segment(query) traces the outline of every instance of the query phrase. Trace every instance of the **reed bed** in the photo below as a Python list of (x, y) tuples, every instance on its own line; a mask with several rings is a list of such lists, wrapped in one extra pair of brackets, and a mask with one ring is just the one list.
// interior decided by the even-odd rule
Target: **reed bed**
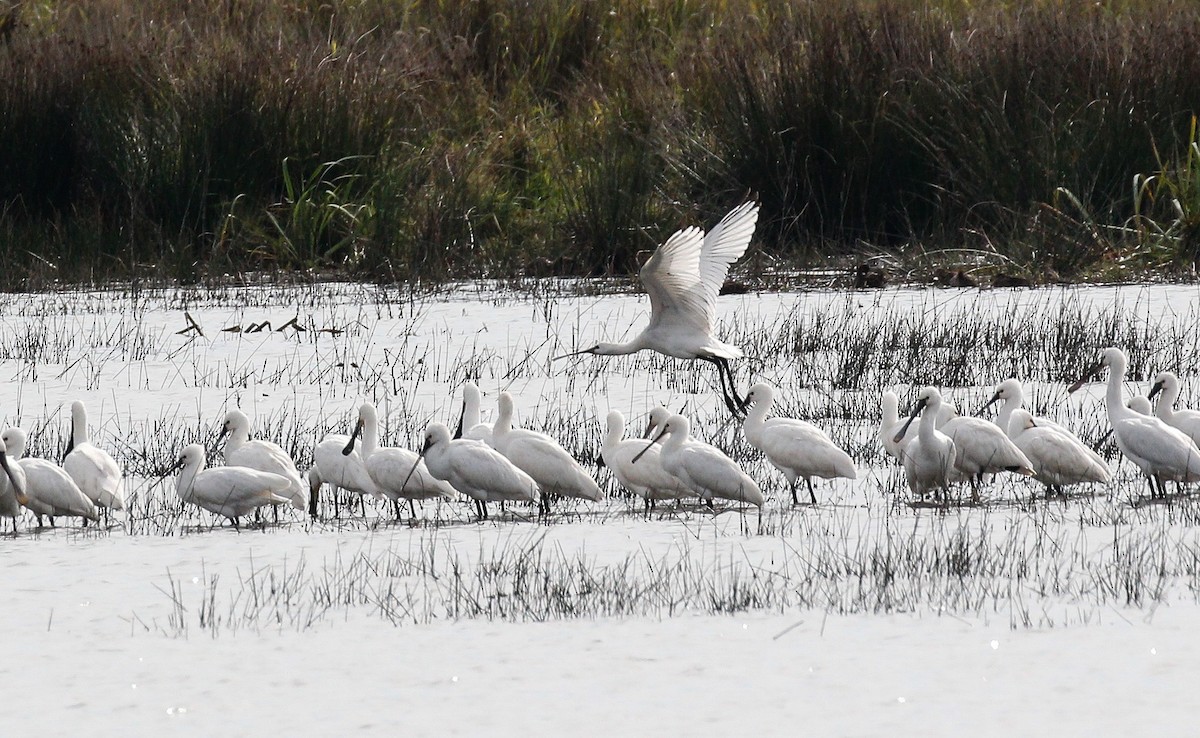
[(425, 0), (306, 3), (35, 0), (5, 5), (0, 14), (0, 144), (8, 154), (0, 164), (0, 287), (139, 278), (188, 283), (262, 271), (366, 276), (382, 281), (538, 274), (629, 274), (639, 255), (679, 225), (710, 221), (749, 193), (763, 203), (756, 265), (884, 255), (911, 266), (930, 263), (1070, 278), (1187, 271), (1196, 263), (1199, 157), (1194, 115), (1200, 107), (1200, 10), (1188, 3), (979, 3), (884, 0), (756, 2), (479, 0), (455, 5)]

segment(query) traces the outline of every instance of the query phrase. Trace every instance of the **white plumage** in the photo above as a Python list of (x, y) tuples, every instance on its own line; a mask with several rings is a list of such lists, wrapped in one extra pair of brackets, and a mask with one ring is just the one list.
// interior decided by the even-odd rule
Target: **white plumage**
[[(995, 425), (1007, 434), (1011, 426), (1011, 419), (1013, 411), (1023, 408), (1024, 396), (1023, 387), (1020, 381), (1014, 378), (1010, 378), (997, 385), (993, 395), (989, 400), (976, 414), (980, 414), (986, 409), (995, 403), (1003, 401), (995, 419)], [(1047, 418), (1041, 417), (1034, 418), (1037, 427), (1054, 429), (1069, 433), (1067, 429)]]
[(513, 411), (513, 399), (507, 392), (501, 392), (498, 401), (498, 415), (492, 430), (492, 445), (515, 465), (536, 481), (541, 492), (543, 509), (549, 505), (548, 495), (555, 494), (599, 502), (604, 496), (596, 482), (560, 444), (548, 435), (534, 431), (512, 427)]
[(482, 397), (478, 386), (473, 382), (468, 381), (464, 383), (462, 390), (463, 406), (456, 437), (482, 441), (491, 444), (492, 426), (481, 422), (481, 407)]
[(4, 472), (0, 476), (0, 516), (12, 518), (14, 533), (16, 529), (16, 519), (20, 516), (21, 505), (18, 498), (26, 495), (25, 475), (15, 459), (10, 460), (2, 435), (0, 433), (0, 471)]
[(360, 406), (358, 420), (351, 438), (351, 444), (361, 436), (358, 450), (369, 475), (382, 494), (398, 505), (400, 499), (419, 500), (438, 498), (452, 500), (458, 497), (456, 490), (448, 483), (434, 477), (429, 471), (423, 459), (415, 452), (406, 449), (378, 446), (378, 418), (376, 409), (372, 403), (365, 403)]
[(1009, 437), (1033, 465), (1035, 478), (1051, 490), (1060, 492), (1064, 486), (1090, 482), (1107, 483), (1112, 477), (1106, 464), (1076, 438), (1052, 428), (1042, 428), (1029, 412), (1021, 408), (1011, 411)]
[(743, 424), (743, 431), (749, 443), (763, 453), (771, 463), (785, 475), (790, 487), (793, 503), (797, 505), (796, 484), (799, 479), (806, 481), (812, 504), (817, 504), (811, 478), (815, 476), (825, 479), (840, 478), (857, 479), (857, 474), (853, 461), (847, 453), (835, 445), (825, 432), (813, 425), (799, 420), (783, 418), (766, 419), (775, 398), (774, 390), (765, 383), (757, 383), (751, 389), (746, 398), (750, 406)]
[[(749, 503), (761, 508), (765, 500), (759, 487), (742, 469), (739, 465), (714, 446), (691, 438), (689, 421), (681, 415), (675, 414), (668, 418), (648, 446), (663, 441), (663, 445), (660, 458), (663, 468), (678, 479), (702, 499), (711, 501), (714, 497)], [(640, 463), (640, 458), (635, 457), (634, 463)]]
[(1182, 432), (1191, 438), (1193, 443), (1200, 444), (1200, 412), (1188, 409), (1175, 410), (1174, 406), (1180, 392), (1180, 383), (1178, 377), (1170, 371), (1164, 371), (1157, 375), (1148, 397), (1152, 398), (1155, 394), (1162, 393), (1155, 408), (1155, 415), (1166, 424)]
[(1168, 425), (1156, 417), (1142, 415), (1127, 407), (1123, 401), (1122, 385), (1127, 364), (1126, 356), (1119, 348), (1111, 347), (1102, 350), (1099, 361), (1068, 390), (1073, 393), (1092, 375), (1108, 367), (1109, 373), (1106, 395), (1106, 409), (1118, 446), (1123, 454), (1137, 465), (1148, 478), (1152, 497), (1165, 496), (1165, 481), (1192, 482), (1200, 480), (1200, 451), (1188, 436), (1181, 431)]
[(973, 499), (978, 500), (978, 487), (984, 474), (1006, 471), (1031, 477), (1035, 473), (1032, 463), (1009, 438), (1006, 432), (994, 424), (979, 418), (958, 416), (949, 402), (942, 405), (951, 409), (950, 418), (939, 425), (939, 430), (953, 441), (955, 448), (955, 471), (971, 482)]
[(124, 483), (122, 470), (108, 453), (91, 443), (89, 439), (86, 408), (81, 401), (74, 401), (71, 410), (71, 443), (62, 465), (82, 492), (97, 506), (119, 510), (124, 508)]
[(456, 490), (474, 499), (480, 519), (486, 519), (488, 501), (537, 501), (539, 496), (538, 484), (495, 449), (480, 441), (464, 439), (452, 439), (448, 428), (439, 422), (428, 426), (421, 455), (431, 473), (437, 478), (447, 482)]
[[(661, 466), (661, 447), (656, 445), (648, 448), (644, 440), (624, 439), (627, 421), (619, 411), (613, 410), (608, 413), (606, 421), (607, 426), (601, 453), (603, 460), (621, 485), (645, 501), (647, 512), (653, 505), (654, 501), (675, 499), (692, 495), (692, 491)], [(644, 450), (636, 465), (632, 460)]]
[(238, 466), (278, 475), (289, 480), (289, 488), (278, 496), (287, 498), (293, 507), (302, 511), (308, 507), (309, 495), (293, 460), (278, 444), (263, 440), (250, 440), (250, 423), (248, 417), (239, 409), (227, 411), (223, 427), (222, 434), (227, 436), (224, 448), (224, 458), (226, 466)]
[(290, 503), (290, 491), (293, 481), (287, 477), (242, 466), (230, 466), (207, 468), (204, 448), (198, 444), (191, 444), (183, 449), (176, 467), (181, 469), (176, 484), (176, 492), (183, 501), (228, 518), (236, 527), (239, 518), (264, 505)]
[(898, 461), (902, 461), (904, 450), (908, 443), (916, 437), (916, 430), (900, 420), (898, 412), (899, 404), (897, 395), (889, 390), (882, 393), (881, 404), (882, 413), (878, 436), (878, 440), (885, 453)]
[(37, 458), (22, 458), (27, 442), (27, 436), (23, 430), (13, 427), (5, 430), (2, 437), (12, 463), (20, 466), (24, 475), (25, 495), (17, 495), (17, 500), (36, 515), (40, 526), (42, 516), (50, 516), (52, 525), (54, 517), (65, 516), (77, 516), (89, 520), (98, 520), (95, 505), (80, 489), (65, 470), (48, 460)]
[(676, 358), (708, 361), (717, 365), (724, 401), (734, 415), (742, 411), (745, 403), (737, 395), (728, 361), (743, 357), (741, 349), (718, 340), (714, 335), (717, 297), (732, 264), (744, 254), (754, 233), (759, 211), (757, 203), (747, 202), (730, 211), (707, 235), (700, 228), (690, 227), (679, 230), (657, 249), (640, 271), (640, 277), (650, 297), (652, 313), (649, 324), (631, 341), (624, 343), (600, 343), (574, 354), (621, 355), (648, 349)]
[(914, 407), (905, 424), (892, 439), (898, 443), (904, 436), (916, 417), (921, 415), (917, 436), (908, 442), (904, 450), (903, 461), (908, 485), (915, 496), (923, 497), (932, 492), (937, 493), (946, 489), (952, 480), (955, 466), (956, 450), (954, 442), (951, 438), (937, 429), (938, 415), (942, 408), (942, 396), (935, 387), (925, 387), (919, 392)]

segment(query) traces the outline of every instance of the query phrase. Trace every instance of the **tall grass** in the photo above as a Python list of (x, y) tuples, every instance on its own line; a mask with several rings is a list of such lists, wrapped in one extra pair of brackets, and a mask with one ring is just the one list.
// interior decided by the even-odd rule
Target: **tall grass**
[(540, 273), (627, 273), (666, 232), (684, 223), (708, 222), (747, 194), (762, 200), (761, 247), (785, 258), (813, 258), (887, 248), (902, 256), (968, 246), (976, 256), (1069, 274), (1098, 269), (1188, 265), (1194, 260), (1194, 237), (1178, 235), (1165, 187), (1187, 180), (1192, 115), (1200, 108), (1200, 9), (1186, 3), (914, 3), (907, 0), (761, 3), (618, 0), (577, 4), (524, 0), (292, 3), (39, 0), (20, 4), (6, 16), (0, 58), (0, 252), (7, 284), (145, 274), (192, 279), (252, 268), (339, 269), (388, 279)]

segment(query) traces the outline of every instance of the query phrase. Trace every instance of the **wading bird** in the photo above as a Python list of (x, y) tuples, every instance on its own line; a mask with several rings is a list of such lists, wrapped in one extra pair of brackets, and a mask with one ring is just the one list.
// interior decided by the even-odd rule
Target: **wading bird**
[(707, 235), (699, 228), (690, 227), (679, 230), (657, 249), (640, 271), (640, 277), (651, 299), (652, 314), (648, 326), (631, 341), (624, 343), (599, 343), (587, 349), (568, 354), (623, 355), (649, 349), (674, 358), (706, 361), (717, 365), (724, 403), (733, 415), (739, 416), (745, 411), (745, 400), (738, 396), (729, 362), (743, 357), (741, 349), (718, 340), (714, 335), (717, 296), (732, 263), (744, 254), (755, 230), (759, 210), (758, 203), (747, 202), (728, 213)]
[(65, 470), (52, 462), (38, 458), (22, 458), (27, 444), (27, 436), (23, 430), (11, 426), (3, 432), (2, 438), (12, 463), (21, 467), (24, 475), (25, 493), (17, 497), (18, 501), (36, 515), (38, 527), (42, 527), (42, 516), (48, 516), (53, 527), (55, 517), (66, 516), (76, 516), (84, 518), (84, 525), (89, 520), (99, 520), (94, 503), (83, 493)]
[(913, 494), (922, 498), (932, 491), (939, 496), (949, 485), (954, 472), (956, 452), (955, 445), (951, 438), (936, 429), (939, 412), (942, 408), (942, 396), (935, 387), (925, 387), (918, 393), (915, 405), (904, 425), (893, 437), (893, 442), (900, 443), (917, 416), (921, 415), (917, 436), (910, 441), (904, 449), (903, 462), (909, 487)]
[(1077, 391), (1087, 379), (1106, 368), (1109, 372), (1106, 394), (1106, 409), (1119, 449), (1147, 476), (1152, 499), (1166, 496), (1165, 481), (1185, 483), (1200, 480), (1200, 451), (1187, 435), (1152, 416), (1141, 415), (1123, 404), (1122, 387), (1128, 359), (1120, 348), (1110, 347), (1103, 350), (1097, 363), (1067, 390), (1071, 393)]
[[(307, 473), (310, 494), (309, 513), (314, 519), (318, 514), (320, 487), (324, 483), (358, 494), (365, 513), (365, 496), (379, 497), (384, 495), (371, 477), (359, 452), (350, 441), (350, 435), (332, 434), (327, 436), (314, 447), (313, 454), (314, 463)], [(335, 490), (335, 506), (337, 499)]]
[(878, 439), (885, 453), (898, 461), (902, 461), (905, 447), (916, 435), (915, 430), (911, 430), (907, 424), (900, 421), (898, 412), (899, 404), (897, 395), (889, 390), (882, 394), (881, 404), (882, 412), (881, 421), (878, 433)]
[(492, 430), (492, 445), (510, 461), (536, 481), (541, 493), (540, 499), (542, 512), (548, 512), (551, 495), (560, 495), (597, 502), (603, 499), (603, 495), (596, 482), (568, 452), (556, 441), (544, 433), (512, 427), (514, 407), (511, 395), (506, 392), (501, 392), (498, 399), (498, 415)]
[(356, 440), (361, 436), (362, 441), (358, 449), (367, 472), (382, 494), (393, 502), (396, 518), (400, 519), (400, 499), (407, 499), (414, 521), (416, 516), (413, 501), (429, 499), (457, 499), (458, 493), (451, 485), (433, 476), (417, 453), (407, 449), (378, 446), (378, 420), (376, 408), (370, 402), (360, 405), (359, 417), (347, 446), (353, 451)]
[(290, 494), (293, 481), (287, 477), (242, 466), (230, 466), (207, 468), (204, 448), (199, 444), (191, 444), (184, 448), (174, 468), (181, 470), (176, 483), (176, 492), (182, 500), (229, 519), (235, 527), (239, 527), (239, 518), (264, 505), (277, 505), (291, 502)]
[(483, 441), (490, 444), (492, 435), (492, 426), (481, 422), (481, 403), (482, 399), (479, 387), (473, 382), (469, 381), (464, 383), (462, 390), (463, 406), (454, 439), (463, 438)]
[(99, 508), (124, 509), (124, 485), (122, 471), (113, 458), (106, 452), (90, 442), (88, 433), (86, 408), (81, 401), (74, 401), (71, 410), (71, 440), (61, 465), (83, 493)]
[(278, 444), (263, 440), (250, 440), (250, 421), (243, 411), (234, 409), (227, 412), (220, 436), (227, 436), (223, 453), (226, 466), (244, 467), (285, 477), (290, 483), (289, 488), (276, 496), (286, 497), (294, 508), (303, 511), (308, 507), (309, 495), (293, 460)]
[(434, 422), (427, 427), (424, 443), (420, 456), (433, 476), (447, 482), (455, 489), (474, 499), (479, 520), (488, 518), (487, 501), (523, 501), (537, 502), (539, 495), (538, 485), (533, 479), (496, 450), (481, 441), (451, 438), (450, 431), (444, 424)]
[[(980, 415), (989, 407), (998, 402), (1003, 402), (994, 421), (995, 425), (1007, 434), (1010, 428), (1010, 420), (1013, 412), (1023, 407), (1024, 398), (1023, 387), (1020, 381), (1014, 378), (1009, 378), (996, 386), (993, 396), (982, 406), (976, 411), (975, 415)], [(1067, 429), (1049, 419), (1041, 417), (1034, 417), (1037, 427), (1054, 429), (1069, 433)]]
[(17, 532), (17, 519), (20, 515), (21, 505), (18, 498), (26, 496), (25, 478), (23, 471), (14, 461), (10, 462), (5, 443), (0, 435), (0, 469), (3, 473), (0, 477), (0, 516), (12, 518), (13, 534)]
[(959, 416), (952, 403), (943, 403), (943, 408), (950, 408), (950, 418), (938, 424), (938, 430), (953, 441), (955, 449), (955, 470), (970, 482), (973, 502), (979, 501), (979, 490), (984, 474), (992, 474), (1005, 471), (1027, 476), (1034, 476), (1034, 466), (1002, 429), (990, 422), (977, 417)]
[(1047, 494), (1054, 493), (1062, 494), (1064, 486), (1090, 482), (1106, 483), (1112, 479), (1107, 466), (1095, 453), (1076, 438), (1052, 428), (1042, 428), (1028, 411), (1019, 408), (1011, 412), (1009, 437), (1033, 465), (1035, 478), (1047, 487)]
[[(693, 495), (692, 491), (662, 467), (660, 455), (661, 447), (657, 446), (647, 447), (643, 439), (624, 439), (626, 420), (618, 410), (611, 410), (606, 418), (606, 432), (600, 456), (621, 485), (644, 500), (645, 513), (649, 515), (656, 501), (677, 499)], [(644, 450), (636, 465), (632, 460)]]
[(766, 383), (757, 383), (750, 390), (746, 398), (750, 406), (743, 424), (743, 431), (748, 442), (763, 453), (771, 463), (784, 474), (789, 483), (793, 504), (798, 504), (796, 486), (798, 479), (803, 479), (807, 485), (812, 505), (817, 503), (811, 480), (814, 476), (825, 479), (840, 478), (857, 479), (857, 474), (853, 461), (847, 453), (834, 444), (824, 431), (804, 421), (784, 418), (765, 419), (774, 401), (775, 391)]
[(1161, 395), (1155, 408), (1155, 416), (1168, 425), (1179, 430), (1191, 438), (1194, 443), (1200, 444), (1200, 412), (1188, 409), (1175, 410), (1174, 405), (1180, 393), (1180, 383), (1178, 377), (1170, 371), (1165, 371), (1158, 374), (1147, 397), (1149, 399), (1160, 393)]
[[(748, 503), (761, 508), (765, 500), (757, 484), (742, 469), (739, 465), (714, 446), (691, 438), (689, 421), (682, 415), (675, 414), (670, 416), (662, 425), (654, 439), (647, 444), (643, 452), (664, 439), (660, 457), (663, 468), (692, 490), (698, 496), (711, 504), (713, 497)], [(643, 456), (634, 456), (633, 462), (638, 463)]]

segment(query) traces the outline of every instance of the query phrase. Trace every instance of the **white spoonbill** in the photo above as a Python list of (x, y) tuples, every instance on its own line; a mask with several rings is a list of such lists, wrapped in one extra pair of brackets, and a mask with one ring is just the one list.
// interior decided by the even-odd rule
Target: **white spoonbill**
[(744, 254), (754, 233), (759, 211), (758, 203), (747, 202), (730, 211), (707, 235), (699, 228), (689, 227), (678, 231), (659, 247), (640, 271), (640, 277), (650, 297), (652, 313), (649, 324), (641, 333), (626, 343), (601, 342), (587, 349), (567, 354), (624, 355), (647, 349), (675, 358), (706, 361), (717, 365), (723, 399), (732, 414), (738, 417), (745, 409), (745, 401), (738, 397), (729, 361), (743, 357), (741, 349), (718, 340), (714, 335), (717, 297), (732, 264)]
[[(1022, 383), (1013, 377), (1005, 380), (996, 386), (993, 396), (975, 414), (980, 415), (989, 407), (998, 402), (1003, 402), (994, 421), (995, 425), (1007, 434), (1011, 427), (1010, 419), (1014, 411), (1023, 407), (1024, 395)], [(1067, 429), (1055, 422), (1043, 417), (1034, 417), (1037, 427), (1054, 429), (1069, 433)]]
[[(600, 457), (622, 486), (645, 501), (645, 511), (648, 515), (656, 501), (676, 499), (694, 494), (691, 490), (662, 468), (659, 446), (647, 447), (643, 439), (623, 439), (627, 424), (624, 417), (617, 409), (607, 413), (606, 429)], [(632, 459), (644, 450), (647, 452), (635, 464)]]
[[(740, 466), (719, 449), (690, 437), (690, 423), (684, 416), (676, 414), (670, 416), (660, 428), (655, 438), (646, 445), (644, 451), (665, 438), (660, 457), (663, 468), (688, 487), (703, 500), (710, 502), (714, 498), (719, 498), (749, 503), (761, 509), (765, 500), (759, 486), (744, 472)], [(641, 457), (635, 455), (633, 462), (638, 463)]]
[[(1149, 416), (1154, 415), (1154, 411), (1150, 399), (1145, 396), (1139, 395), (1133, 395), (1126, 403), (1127, 407), (1139, 414)], [(1109, 434), (1112, 433), (1110, 428)]]
[(8, 455), (6, 446), (0, 434), (0, 470), (4, 471), (0, 478), (0, 516), (8, 517), (12, 519), (14, 535), (17, 529), (17, 519), (20, 515), (21, 506), (19, 499), (26, 496), (25, 474), (15, 460), (10, 461)]
[(474, 382), (466, 381), (462, 387), (463, 405), (458, 426), (454, 437), (483, 441), (490, 444), (492, 435), (492, 426), (481, 422), (481, 409), (482, 396), (478, 387)]
[(569, 453), (556, 441), (544, 433), (511, 427), (514, 409), (511, 394), (501, 391), (498, 400), (498, 415), (492, 430), (492, 445), (515, 465), (536, 481), (541, 493), (541, 504), (543, 513), (549, 509), (551, 495), (561, 495), (598, 502), (603, 499), (603, 494), (595, 481)]
[[(897, 395), (892, 391), (888, 390), (882, 394), (881, 403), (882, 412), (881, 421), (878, 433), (878, 439), (885, 453), (898, 461), (902, 461), (905, 447), (916, 435), (916, 430), (910, 430), (909, 425), (901, 422), (898, 413), (899, 403)], [(902, 427), (906, 431), (900, 433)]]
[(184, 447), (175, 468), (182, 469), (176, 483), (176, 492), (182, 500), (227, 518), (237, 527), (239, 518), (264, 505), (289, 503), (293, 481), (287, 477), (242, 466), (206, 467), (205, 449), (198, 443)]
[(53, 527), (55, 516), (76, 516), (84, 518), (85, 526), (87, 520), (99, 520), (94, 503), (82, 492), (65, 470), (48, 460), (37, 458), (22, 458), (27, 442), (27, 436), (21, 428), (10, 427), (3, 432), (2, 438), (12, 463), (20, 466), (24, 474), (25, 494), (17, 497), (19, 502), (34, 513), (40, 528), (43, 515), (48, 516)]
[(233, 409), (226, 413), (221, 435), (227, 436), (223, 453), (226, 466), (244, 467), (285, 477), (291, 484), (286, 492), (276, 496), (286, 497), (294, 508), (303, 511), (308, 507), (309, 495), (293, 460), (278, 444), (263, 440), (250, 440), (250, 420), (240, 409)]
[(979, 500), (979, 489), (984, 474), (1006, 471), (1027, 476), (1034, 476), (1034, 467), (1028, 458), (1009, 438), (1006, 432), (993, 423), (974, 417), (957, 415), (951, 403), (945, 403), (944, 407), (950, 407), (952, 411), (951, 417), (939, 426), (939, 430), (952, 440), (956, 448), (955, 470), (971, 483), (973, 501)]
[(1030, 413), (1022, 408), (1011, 411), (1009, 437), (1033, 465), (1035, 478), (1047, 487), (1047, 492), (1061, 493), (1064, 486), (1090, 482), (1108, 483), (1111, 479), (1111, 474), (1107, 466), (1094, 452), (1073, 436), (1053, 429), (1041, 427)]
[(363, 459), (367, 472), (382, 494), (393, 501), (397, 520), (400, 516), (400, 499), (408, 499), (413, 519), (416, 513), (412, 500), (438, 498), (454, 500), (459, 494), (446, 482), (434, 477), (416, 452), (401, 448), (378, 446), (378, 418), (375, 406), (368, 402), (360, 406), (358, 419), (348, 444), (352, 451), (357, 439), (361, 436), (362, 441), (358, 451)]
[(840, 478), (857, 479), (857, 474), (853, 461), (847, 453), (834, 444), (825, 432), (815, 426), (801, 420), (782, 418), (765, 419), (775, 399), (775, 392), (769, 385), (760, 382), (752, 386), (746, 398), (750, 406), (743, 424), (743, 431), (748, 442), (763, 453), (771, 463), (785, 475), (790, 487), (793, 504), (798, 504), (796, 486), (798, 479), (803, 479), (807, 485), (812, 505), (817, 503), (811, 479), (815, 476), (825, 479)]
[(433, 476), (449, 483), (453, 488), (475, 500), (477, 512), (481, 520), (488, 518), (487, 501), (537, 501), (539, 496), (538, 484), (499, 452), (480, 440), (452, 439), (449, 429), (443, 424), (434, 422), (427, 427), (423, 448), (420, 454)]
[(949, 486), (954, 469), (956, 450), (953, 440), (936, 428), (939, 413), (943, 402), (940, 392), (935, 387), (925, 387), (919, 392), (913, 409), (904, 425), (892, 439), (898, 444), (904, 437), (916, 417), (921, 415), (917, 436), (910, 441), (904, 449), (903, 462), (910, 490), (918, 497), (923, 497), (933, 490), (936, 494)]
[(71, 440), (62, 463), (63, 467), (83, 493), (99, 507), (119, 510), (124, 508), (124, 485), (122, 471), (113, 458), (106, 452), (90, 442), (88, 433), (86, 408), (81, 401), (74, 401), (71, 410)]
[(383, 494), (370, 475), (366, 468), (363, 457), (350, 441), (350, 435), (332, 434), (327, 436), (314, 447), (313, 453), (314, 463), (307, 475), (310, 493), (309, 514), (315, 519), (318, 515), (319, 491), (323, 483), (358, 494), (365, 510), (365, 501), (360, 498), (367, 496), (382, 498)]
[(1088, 378), (1107, 367), (1109, 372), (1106, 394), (1106, 410), (1119, 448), (1148, 478), (1152, 497), (1166, 496), (1165, 481), (1187, 482), (1200, 481), (1200, 451), (1188, 436), (1155, 417), (1141, 415), (1123, 404), (1122, 388), (1127, 362), (1124, 352), (1114, 346), (1102, 350), (1098, 362), (1079, 380), (1069, 388), (1069, 392), (1077, 391)]
[(1174, 405), (1180, 393), (1180, 383), (1178, 378), (1172, 371), (1162, 371), (1156, 377), (1147, 398), (1152, 398), (1157, 394), (1161, 393), (1155, 411), (1155, 415), (1166, 424), (1181, 431), (1192, 439), (1194, 443), (1200, 444), (1200, 412), (1188, 409), (1175, 410)]

